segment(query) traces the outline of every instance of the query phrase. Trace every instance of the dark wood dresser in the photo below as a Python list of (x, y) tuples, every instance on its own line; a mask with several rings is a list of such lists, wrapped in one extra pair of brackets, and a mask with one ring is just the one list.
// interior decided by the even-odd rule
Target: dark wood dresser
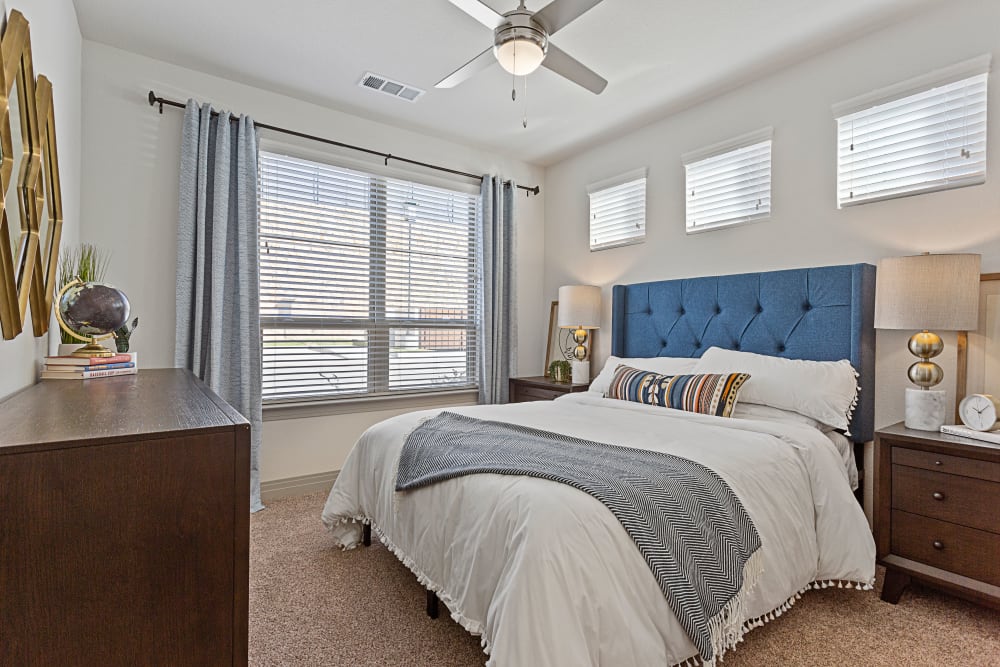
[(246, 420), (186, 370), (141, 370), (137, 375), (87, 380), (50, 380), (34, 385), (0, 402), (0, 665), (22, 667), (38, 665), (110, 666), (143, 665), (227, 666), (247, 664), (249, 523), (249, 426)]
[(590, 383), (580, 383), (576, 384), (556, 382), (545, 376), (509, 378), (509, 402), (513, 403), (543, 400), (551, 400), (568, 393), (587, 391)]
[(911, 430), (897, 424), (876, 433), (875, 452), (875, 533), (879, 563), (887, 568), (881, 599), (896, 604), (911, 578), (992, 607), (1000, 608), (1000, 445), (938, 433)]

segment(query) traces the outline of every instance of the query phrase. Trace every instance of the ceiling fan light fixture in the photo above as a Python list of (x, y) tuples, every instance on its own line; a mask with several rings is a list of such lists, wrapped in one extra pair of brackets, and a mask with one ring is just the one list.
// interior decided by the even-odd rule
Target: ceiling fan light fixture
[(547, 53), (548, 43), (546, 35), (542, 32), (529, 27), (510, 27), (496, 31), (494, 49), (494, 54), (499, 64), (508, 72), (517, 76), (527, 75), (535, 71), (542, 63)]

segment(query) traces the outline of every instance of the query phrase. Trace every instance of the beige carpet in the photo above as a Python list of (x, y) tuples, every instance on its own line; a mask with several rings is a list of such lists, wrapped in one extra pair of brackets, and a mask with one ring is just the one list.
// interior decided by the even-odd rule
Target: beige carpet
[[(478, 641), (454, 623), (444, 610), (438, 621), (425, 616), (425, 593), (407, 569), (381, 545), (344, 552), (334, 548), (318, 518), (326, 494), (316, 494), (270, 502), (268, 509), (253, 516), (251, 525), (250, 664), (256, 666), (476, 666), (486, 662)], [(910, 587), (897, 607), (881, 602), (875, 594), (838, 589), (810, 591), (783, 617), (751, 632), (735, 653), (726, 654), (725, 667), (793, 665), (852, 667), (870, 665), (1000, 665), (1000, 614), (923, 588)]]

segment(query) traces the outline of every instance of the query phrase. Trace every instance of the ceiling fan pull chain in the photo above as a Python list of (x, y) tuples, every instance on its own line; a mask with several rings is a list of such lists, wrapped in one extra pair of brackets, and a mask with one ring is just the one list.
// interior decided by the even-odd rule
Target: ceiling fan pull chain
[(514, 65), (513, 69), (511, 73), (512, 79), (512, 89), (511, 94), (512, 102), (516, 102), (516, 76), (514, 73), (516, 70), (516, 46), (513, 51), (513, 59)]
[(524, 107), (523, 116), (522, 122), (523, 128), (527, 129), (527, 116), (528, 112), (527, 107), (527, 76), (522, 77), (523, 81), (523, 103)]

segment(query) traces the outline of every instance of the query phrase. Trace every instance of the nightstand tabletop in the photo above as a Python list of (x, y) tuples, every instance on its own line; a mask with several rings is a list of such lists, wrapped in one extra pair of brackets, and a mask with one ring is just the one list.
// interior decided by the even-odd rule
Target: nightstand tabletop
[(878, 430), (876, 434), (885, 437), (907, 440), (905, 441), (930, 445), (951, 445), (964, 450), (971, 449), (968, 453), (975, 454), (977, 449), (991, 454), (1000, 454), (1000, 445), (983, 440), (942, 433), (938, 431), (925, 431), (906, 428), (903, 422), (899, 422), (890, 426)]

